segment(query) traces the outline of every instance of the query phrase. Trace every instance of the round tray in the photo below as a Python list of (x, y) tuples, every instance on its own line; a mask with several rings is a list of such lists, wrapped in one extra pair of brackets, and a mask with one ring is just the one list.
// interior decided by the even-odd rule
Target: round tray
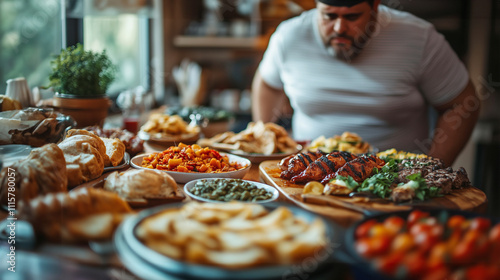
[(142, 243), (135, 235), (136, 228), (143, 220), (155, 214), (170, 208), (179, 208), (185, 204), (180, 203), (172, 204), (145, 210), (136, 215), (125, 220), (116, 231), (114, 239), (118, 255), (128, 269), (140, 277), (147, 279), (177, 279), (171, 277), (176, 277), (193, 279), (218, 279), (222, 280), (235, 279), (292, 279), (298, 273), (305, 274), (311, 277), (324, 269), (327, 264), (333, 262), (332, 254), (337, 246), (334, 240), (338, 240), (336, 228), (331, 222), (320, 216), (299, 208), (281, 203), (274, 202), (261, 205), (270, 211), (281, 206), (286, 206), (292, 211), (294, 215), (303, 219), (309, 222), (319, 217), (325, 223), (328, 242), (327, 248), (324, 252), (320, 252), (311, 259), (315, 265), (314, 269), (308, 266), (307, 272), (300, 268), (302, 264), (267, 266), (248, 269), (233, 270), (220, 268), (212, 266), (193, 264), (173, 259), (159, 253), (151, 249)]

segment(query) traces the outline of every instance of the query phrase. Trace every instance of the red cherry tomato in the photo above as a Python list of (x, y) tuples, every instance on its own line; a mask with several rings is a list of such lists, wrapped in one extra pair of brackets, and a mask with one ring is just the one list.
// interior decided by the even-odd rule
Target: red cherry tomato
[(355, 235), (356, 239), (358, 239), (369, 236), (370, 230), (376, 223), (377, 225), (377, 221), (373, 219), (369, 219), (371, 220), (368, 220), (358, 226), (355, 231)]
[(402, 217), (396, 216), (392, 216), (385, 219), (385, 221), (383, 223), (385, 227), (395, 234), (396, 234), (402, 230), (405, 225), (405, 221)]
[(365, 237), (358, 240), (355, 245), (355, 250), (361, 255), (367, 258), (372, 258), (376, 256), (382, 255), (389, 251), (391, 243), (391, 239), (386, 236), (376, 236), (372, 237)]
[(396, 252), (406, 252), (410, 250), (414, 247), (415, 243), (413, 238), (409, 233), (405, 232), (404, 232), (397, 235), (392, 242), (391, 249)]
[(491, 222), (489, 219), (481, 217), (477, 217), (472, 219), (470, 225), (470, 229), (474, 230), (483, 231), (483, 232), (489, 230), (489, 229), (491, 226)]
[(440, 267), (433, 269), (434, 268), (429, 268), (425, 271), (425, 275), (424, 275), (420, 278), (423, 280), (435, 280), (452, 279), (451, 276), (451, 272), (449, 268), (447, 267)]
[(409, 215), (407, 219), (408, 225), (409, 229), (410, 228), (416, 223), (420, 220), (424, 218), (429, 217), (430, 213), (419, 210), (413, 210)]
[(466, 220), (464, 216), (460, 215), (454, 215), (448, 219), (447, 224), (448, 228), (453, 229), (461, 229), (463, 225)]
[(426, 268), (426, 259), (424, 254), (418, 251), (413, 251), (406, 255), (403, 261), (403, 262), (407, 269), (409, 276), (411, 276), (407, 278), (414, 278), (419, 276), (425, 272)]
[(404, 258), (404, 253), (400, 252), (394, 252), (380, 258), (376, 261), (376, 267), (377, 267), (379, 271), (383, 272), (385, 274), (392, 276), (395, 274), (396, 270), (401, 263)]
[(459, 242), (453, 250), (451, 257), (452, 263), (462, 265), (467, 265), (471, 263), (472, 263), (475, 258), (475, 247), (474, 240), (464, 238), (464, 239)]
[(481, 264), (477, 264), (466, 269), (465, 276), (466, 274), (466, 279), (474, 279), (491, 280), (495, 280), (500, 279), (500, 270), (498, 267), (491, 265)]
[(498, 224), (497, 224), (490, 230), (489, 234), (489, 238), (491, 242), (499, 243), (500, 245), (500, 223)]

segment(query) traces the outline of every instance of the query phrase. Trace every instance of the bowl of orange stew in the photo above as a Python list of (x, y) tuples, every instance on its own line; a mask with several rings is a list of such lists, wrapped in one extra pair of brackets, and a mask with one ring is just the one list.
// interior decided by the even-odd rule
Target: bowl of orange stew
[(187, 145), (180, 143), (176, 146), (172, 146), (165, 150), (159, 153), (144, 154), (134, 157), (131, 161), (131, 166), (135, 168), (143, 168), (160, 170), (166, 172), (173, 177), (177, 183), (185, 183), (194, 180), (206, 178), (233, 178), (240, 179), (244, 177), (251, 167), (251, 162), (247, 159), (237, 156), (216, 151), (207, 147), (203, 148), (197, 145)]

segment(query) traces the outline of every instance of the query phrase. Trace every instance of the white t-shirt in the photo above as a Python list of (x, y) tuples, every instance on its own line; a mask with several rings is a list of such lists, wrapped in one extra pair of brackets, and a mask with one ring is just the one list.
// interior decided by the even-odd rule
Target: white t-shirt
[(452, 100), (464, 89), (469, 79), (467, 70), (441, 34), (437, 33), (431, 24), (408, 13), (399, 11), (380, 5), (376, 31), (361, 53), (351, 62), (345, 62), (337, 59), (330, 55), (321, 39), (317, 23), (317, 9), (306, 11), (299, 16), (282, 22), (270, 39), (269, 45), (259, 66), (259, 70), (265, 82), (273, 87), (283, 89), (289, 98), (294, 111), (292, 122), (293, 137), (297, 140), (311, 140), (321, 135), (328, 137), (339, 135), (345, 131), (355, 132), (371, 144), (381, 150), (392, 148), (402, 149), (408, 151), (422, 151), (429, 148), (428, 105), (440, 105)]

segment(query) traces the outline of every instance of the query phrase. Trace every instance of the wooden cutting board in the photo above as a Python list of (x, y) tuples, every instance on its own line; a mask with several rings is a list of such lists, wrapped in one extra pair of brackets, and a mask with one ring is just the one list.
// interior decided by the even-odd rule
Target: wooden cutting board
[(302, 195), (304, 184), (294, 184), (289, 181), (280, 178), (280, 170), (277, 165), (280, 161), (275, 160), (271, 161), (264, 161), (259, 166), (260, 175), (263, 181), (277, 188), (286, 197), (298, 205), (306, 209), (331, 218), (343, 226), (349, 226), (366, 215), (382, 212), (408, 210), (414, 207), (443, 208), (469, 211), (485, 213), (487, 200), (485, 193), (478, 189), (473, 187), (458, 190), (454, 190), (451, 194), (421, 202), (417, 201), (400, 204), (395, 204), (391, 202), (375, 202), (362, 198), (352, 198), (336, 196), (310, 195)]

